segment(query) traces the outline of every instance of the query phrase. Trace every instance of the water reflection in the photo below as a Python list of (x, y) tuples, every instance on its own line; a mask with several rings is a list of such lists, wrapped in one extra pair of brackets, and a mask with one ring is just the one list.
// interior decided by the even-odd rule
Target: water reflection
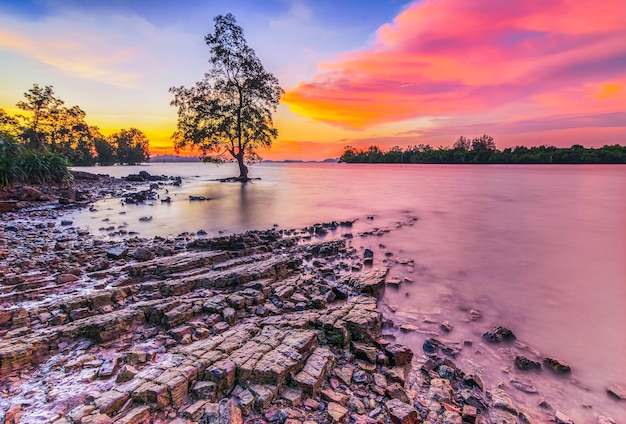
[[(360, 218), (354, 229), (355, 233), (369, 224), (384, 227), (413, 215), (420, 218), (416, 224), (378, 239), (353, 239), (354, 247), (371, 247), (383, 258), (382, 242), (397, 256), (415, 259), (413, 271), (404, 266), (394, 266), (391, 273), (412, 278), (414, 282), (386, 292), (381, 304), (400, 323), (409, 323), (438, 331), (438, 323), (446, 319), (454, 322), (456, 328), (447, 337), (455, 341), (476, 337), (494, 325), (510, 326), (521, 339), (548, 354), (564, 358), (574, 367), (574, 377), (590, 387), (587, 393), (566, 380), (552, 382), (578, 410), (581, 423), (604, 411), (618, 419), (622, 410), (606, 396), (604, 389), (613, 382), (626, 384), (626, 198), (626, 168), (618, 166), (459, 166), (318, 165), (308, 164), (253, 166), (251, 173), (263, 179), (246, 185), (221, 183), (209, 180), (232, 175), (235, 169), (192, 164), (184, 165), (146, 167), (150, 173), (185, 176), (183, 187), (169, 187), (172, 204), (120, 205), (116, 199), (97, 204), (98, 213), (83, 212), (75, 216), (75, 225), (88, 225), (97, 233), (100, 226), (125, 223), (145, 237), (203, 229), (213, 236), (221, 230), (229, 232), (271, 228), (274, 223), (284, 228), (299, 228), (318, 222)], [(397, 334), (420, 352), (423, 334)], [(482, 320), (477, 324), (468, 320), (469, 309), (481, 310)], [(497, 367), (489, 378), (496, 384), (507, 379)], [(189, 194), (211, 197), (207, 202), (189, 202)], [(488, 360), (491, 350), (479, 345), (475, 348)], [(471, 349), (463, 358), (481, 362)], [(138, 171), (119, 167), (113, 169), (123, 175)], [(145, 214), (154, 218), (146, 224), (137, 220)], [(585, 402), (594, 404), (593, 411), (578, 406)], [(436, 324), (424, 324), (425, 317), (434, 320)], [(376, 216), (372, 223), (364, 219), (368, 215)]]

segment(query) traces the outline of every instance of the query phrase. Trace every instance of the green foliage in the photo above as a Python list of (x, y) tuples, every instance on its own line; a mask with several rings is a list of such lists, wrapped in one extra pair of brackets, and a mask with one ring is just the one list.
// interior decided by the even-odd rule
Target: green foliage
[(64, 184), (72, 181), (72, 175), (69, 170), (69, 164), (66, 158), (62, 155), (58, 153), (34, 151), (19, 145), (13, 140), (3, 138), (0, 142), (0, 188), (10, 187), (17, 183), (38, 184)]
[(69, 163), (60, 153), (42, 152), (28, 151), (18, 157), (16, 165), (19, 171), (23, 174), (21, 182), (33, 184), (62, 184), (72, 182), (72, 175), (69, 171)]
[(100, 165), (107, 166), (115, 164), (117, 161), (115, 150), (115, 146), (110, 143), (109, 141), (102, 137), (94, 139), (94, 147), (97, 154), (97, 160)]
[(148, 150), (149, 141), (143, 132), (135, 128), (132, 128), (128, 130), (123, 129), (119, 133), (113, 134), (110, 138), (110, 143), (116, 147), (116, 156), (119, 163), (133, 165), (148, 161), (150, 157)]
[(626, 146), (615, 145), (611, 146), (607, 145), (596, 149), (575, 145), (569, 148), (558, 148), (550, 146), (537, 146), (533, 147), (517, 146), (513, 148), (508, 148), (498, 151), (492, 136), (485, 135), (471, 140), (462, 136), (454, 144), (452, 148), (441, 147), (434, 149), (428, 145), (409, 146), (404, 150), (396, 146), (385, 152), (376, 146), (372, 146), (365, 150), (359, 150), (351, 146), (345, 146), (344, 152), (340, 158), (340, 162), (351, 163), (425, 163), (456, 164), (563, 164), (626, 163)]
[(97, 127), (91, 126), (85, 120), (86, 114), (79, 106), (65, 107), (64, 101), (57, 97), (52, 86), (41, 86), (35, 84), (24, 95), (25, 100), (18, 102), (17, 107), (27, 113), (26, 115), (9, 116), (4, 110), (0, 109), (0, 138), (10, 136), (22, 141), (22, 145), (33, 151), (55, 153), (59, 155), (75, 166), (87, 166), (97, 164), (110, 165), (117, 162), (135, 164), (149, 160), (148, 146), (149, 142), (143, 133), (137, 129), (123, 130), (113, 136), (113, 140), (107, 141)]
[(172, 135), (177, 149), (190, 145), (199, 146), (203, 153), (203, 161), (221, 161), (224, 154), (229, 153), (239, 164), (241, 180), (247, 179), (246, 155), (251, 159), (259, 159), (256, 149), (260, 147), (270, 147), (278, 133), (273, 124), (271, 112), (275, 112), (283, 91), (274, 75), (266, 71), (252, 48), (248, 46), (243, 34), (243, 29), (236, 24), (235, 17), (231, 14), (214, 17), (215, 26), (214, 32), (207, 35), (205, 40), (210, 49), (211, 54), (210, 58), (211, 68), (201, 81), (196, 82), (195, 86), (188, 88), (182, 86), (169, 88), (175, 99), (170, 103), (178, 108), (178, 118), (177, 131)]
[(10, 135), (0, 132), (0, 188), (10, 187), (16, 182), (22, 179), (21, 171), (16, 167), (16, 159), (20, 153), (21, 148)]

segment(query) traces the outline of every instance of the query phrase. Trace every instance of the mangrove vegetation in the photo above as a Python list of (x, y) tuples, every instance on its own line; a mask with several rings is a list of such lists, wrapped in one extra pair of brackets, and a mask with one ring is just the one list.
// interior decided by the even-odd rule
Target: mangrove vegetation
[(486, 135), (472, 139), (462, 136), (456, 141), (452, 147), (442, 147), (434, 148), (427, 144), (409, 145), (405, 150), (396, 145), (386, 151), (374, 145), (365, 150), (349, 146), (345, 147), (339, 161), (346, 163), (373, 163), (454, 164), (622, 164), (626, 163), (626, 146), (616, 145), (606, 145), (600, 148), (586, 148), (581, 145), (575, 145), (565, 148), (560, 148), (552, 146), (538, 146), (530, 147), (520, 146), (498, 150), (493, 137)]

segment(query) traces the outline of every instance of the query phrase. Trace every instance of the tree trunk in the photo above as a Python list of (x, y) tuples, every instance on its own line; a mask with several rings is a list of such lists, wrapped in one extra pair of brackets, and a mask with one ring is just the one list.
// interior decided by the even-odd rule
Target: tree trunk
[(244, 182), (248, 180), (248, 168), (245, 164), (244, 159), (244, 154), (242, 150), (237, 156), (236, 156), (240, 172), (238, 179)]

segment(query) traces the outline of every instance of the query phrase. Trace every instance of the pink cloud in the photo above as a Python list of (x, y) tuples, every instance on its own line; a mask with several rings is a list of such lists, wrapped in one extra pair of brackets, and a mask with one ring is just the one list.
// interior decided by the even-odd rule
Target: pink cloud
[[(626, 67), (626, 23), (623, 0), (575, 0), (546, 1), (542, 0), (511, 1), (493, 0), (424, 0), (411, 5), (391, 23), (381, 26), (372, 45), (365, 49), (346, 53), (320, 66), (320, 72), (313, 79), (287, 91), (283, 101), (295, 112), (311, 118), (348, 128), (359, 128), (423, 116), (464, 116), (482, 114), (484, 122), (494, 109), (520, 104), (538, 114), (554, 115), (562, 113), (577, 114), (611, 112), (625, 110), (615, 101), (604, 101), (596, 95), (603, 84), (623, 80)], [(608, 89), (605, 98), (618, 91)]]

